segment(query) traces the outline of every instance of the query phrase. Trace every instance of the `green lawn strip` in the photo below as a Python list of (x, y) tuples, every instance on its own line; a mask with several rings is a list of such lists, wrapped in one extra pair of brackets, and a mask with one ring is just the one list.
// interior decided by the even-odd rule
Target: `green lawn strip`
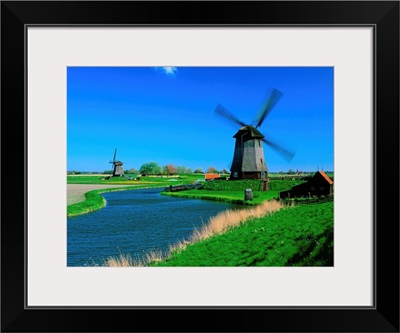
[(67, 217), (70, 217), (85, 214), (100, 209), (106, 205), (106, 202), (103, 196), (99, 195), (106, 192), (111, 192), (127, 190), (135, 190), (147, 188), (156, 188), (159, 186), (154, 185), (144, 186), (127, 186), (119, 188), (111, 188), (88, 191), (85, 195), (86, 200), (82, 202), (77, 203), (67, 206)]
[[(185, 198), (199, 199), (221, 201), (237, 204), (249, 205), (252, 206), (257, 205), (266, 200), (277, 199), (279, 196), (279, 192), (285, 190), (289, 189), (298, 184), (303, 182), (299, 180), (292, 180), (288, 179), (286, 180), (273, 180), (269, 181), (269, 191), (264, 191), (256, 190), (255, 188), (260, 188), (261, 182), (253, 180), (223, 181), (217, 181), (207, 182), (204, 189), (197, 189), (174, 192), (161, 192), (162, 195)], [(253, 188), (253, 199), (250, 201), (244, 201), (244, 191), (248, 188)]]
[(278, 191), (253, 191), (253, 198), (250, 202), (249, 200), (245, 201), (244, 198), (244, 191), (222, 191), (214, 190), (196, 189), (188, 190), (176, 192), (161, 192), (162, 195), (175, 197), (197, 199), (211, 200), (218, 201), (222, 201), (237, 204), (241, 204), (254, 206), (259, 204), (266, 200), (270, 200), (278, 197)]
[[(104, 176), (75, 175), (73, 176), (67, 175), (67, 184), (100, 184), (105, 185), (113, 184), (122, 185), (120, 184), (129, 185), (144, 185), (148, 184), (157, 183), (161, 186), (165, 186), (183, 184), (189, 184), (201, 179), (204, 180), (204, 175), (181, 175), (178, 177), (140, 177), (140, 180), (128, 179), (125, 177), (112, 177), (109, 179), (104, 179)], [(129, 177), (129, 175), (126, 176)]]
[[(260, 180), (252, 179), (246, 179), (244, 180), (237, 180), (233, 181), (219, 180), (209, 181), (205, 182), (204, 187), (205, 190), (230, 191), (243, 191), (250, 188), (254, 191), (260, 191), (262, 188), (262, 183)], [(271, 179), (268, 183), (269, 190), (274, 190), (281, 191), (289, 189), (304, 182), (299, 179), (293, 179), (275, 180)]]
[(282, 180), (271, 180), (268, 182), (268, 186), (269, 190), (283, 191), (291, 189), (294, 185), (295, 186), (303, 183), (306, 182), (299, 179), (290, 180), (292, 179), (286, 179)]
[(185, 250), (174, 252), (163, 261), (150, 264), (150, 266), (179, 266), (183, 267), (190, 266), (274, 266), (333, 266), (333, 202), (319, 204), (303, 205), (283, 209), (265, 217), (249, 221), (220, 235), (215, 236), (203, 241), (188, 245)]

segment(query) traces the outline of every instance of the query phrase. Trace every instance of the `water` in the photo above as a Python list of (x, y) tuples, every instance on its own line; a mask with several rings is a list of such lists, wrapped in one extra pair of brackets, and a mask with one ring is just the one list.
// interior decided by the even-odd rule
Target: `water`
[(117, 256), (121, 253), (130, 253), (132, 257), (141, 256), (150, 250), (157, 250), (166, 251), (170, 245), (188, 238), (195, 228), (200, 228), (203, 223), (207, 223), (209, 219), (224, 210), (238, 208), (238, 206), (228, 203), (189, 199), (174, 198), (160, 195), (161, 189), (147, 189), (142, 190), (111, 192), (102, 194), (107, 202), (106, 207), (91, 213), (67, 219), (67, 266), (86, 266), (101, 265), (103, 260), (111, 256)]

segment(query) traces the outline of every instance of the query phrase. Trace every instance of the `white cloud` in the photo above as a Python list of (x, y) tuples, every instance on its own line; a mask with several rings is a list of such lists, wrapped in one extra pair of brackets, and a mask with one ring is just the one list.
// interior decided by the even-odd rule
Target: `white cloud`
[(164, 73), (169, 76), (176, 76), (178, 71), (179, 70), (175, 67), (156, 67), (156, 70), (160, 70)]

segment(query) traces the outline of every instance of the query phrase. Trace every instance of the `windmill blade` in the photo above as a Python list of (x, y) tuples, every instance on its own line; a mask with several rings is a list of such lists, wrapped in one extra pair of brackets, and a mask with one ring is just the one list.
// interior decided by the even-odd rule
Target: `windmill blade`
[(116, 155), (117, 149), (115, 149), (113, 161), (114, 163), (116, 160)]
[(218, 104), (215, 110), (215, 114), (216, 113), (232, 121), (237, 124), (242, 126), (246, 126), (248, 124), (246, 124), (237, 118), (220, 104)]
[(256, 124), (257, 122), (256, 128), (260, 127), (265, 119), (271, 111), (272, 109), (281, 97), (283, 95), (279, 90), (275, 89), (273, 89), (270, 95), (270, 96), (264, 104), (262, 108), (255, 119)]
[(264, 142), (280, 155), (287, 161), (290, 162), (293, 158), (295, 155), (296, 154), (292, 152), (285, 148), (284, 148), (276, 143), (274, 143), (271, 141), (265, 138), (263, 138), (262, 141)]

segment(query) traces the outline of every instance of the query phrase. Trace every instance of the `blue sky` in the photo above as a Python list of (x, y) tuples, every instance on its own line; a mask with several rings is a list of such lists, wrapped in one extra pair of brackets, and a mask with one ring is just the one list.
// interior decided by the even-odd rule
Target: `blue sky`
[(315, 171), (319, 168), (328, 171), (333, 170), (334, 160), (334, 130), (333, 126), (334, 112), (334, 67), (67, 67), (67, 169), (81, 171), (109, 171), (115, 148), (117, 151), (117, 159), (123, 161), (125, 170), (132, 168), (139, 169), (142, 164), (155, 161), (162, 166), (169, 164), (206, 170), (210, 166), (229, 170), (233, 155), (235, 142), (233, 135), (241, 127), (214, 113), (216, 106), (220, 104), (245, 123), (250, 125), (269, 95), (272, 88), (278, 89), (283, 95), (258, 129), (270, 139), (295, 152), (294, 158), (288, 162), (268, 146), (264, 145), (265, 158), (269, 172), (294, 170)]

